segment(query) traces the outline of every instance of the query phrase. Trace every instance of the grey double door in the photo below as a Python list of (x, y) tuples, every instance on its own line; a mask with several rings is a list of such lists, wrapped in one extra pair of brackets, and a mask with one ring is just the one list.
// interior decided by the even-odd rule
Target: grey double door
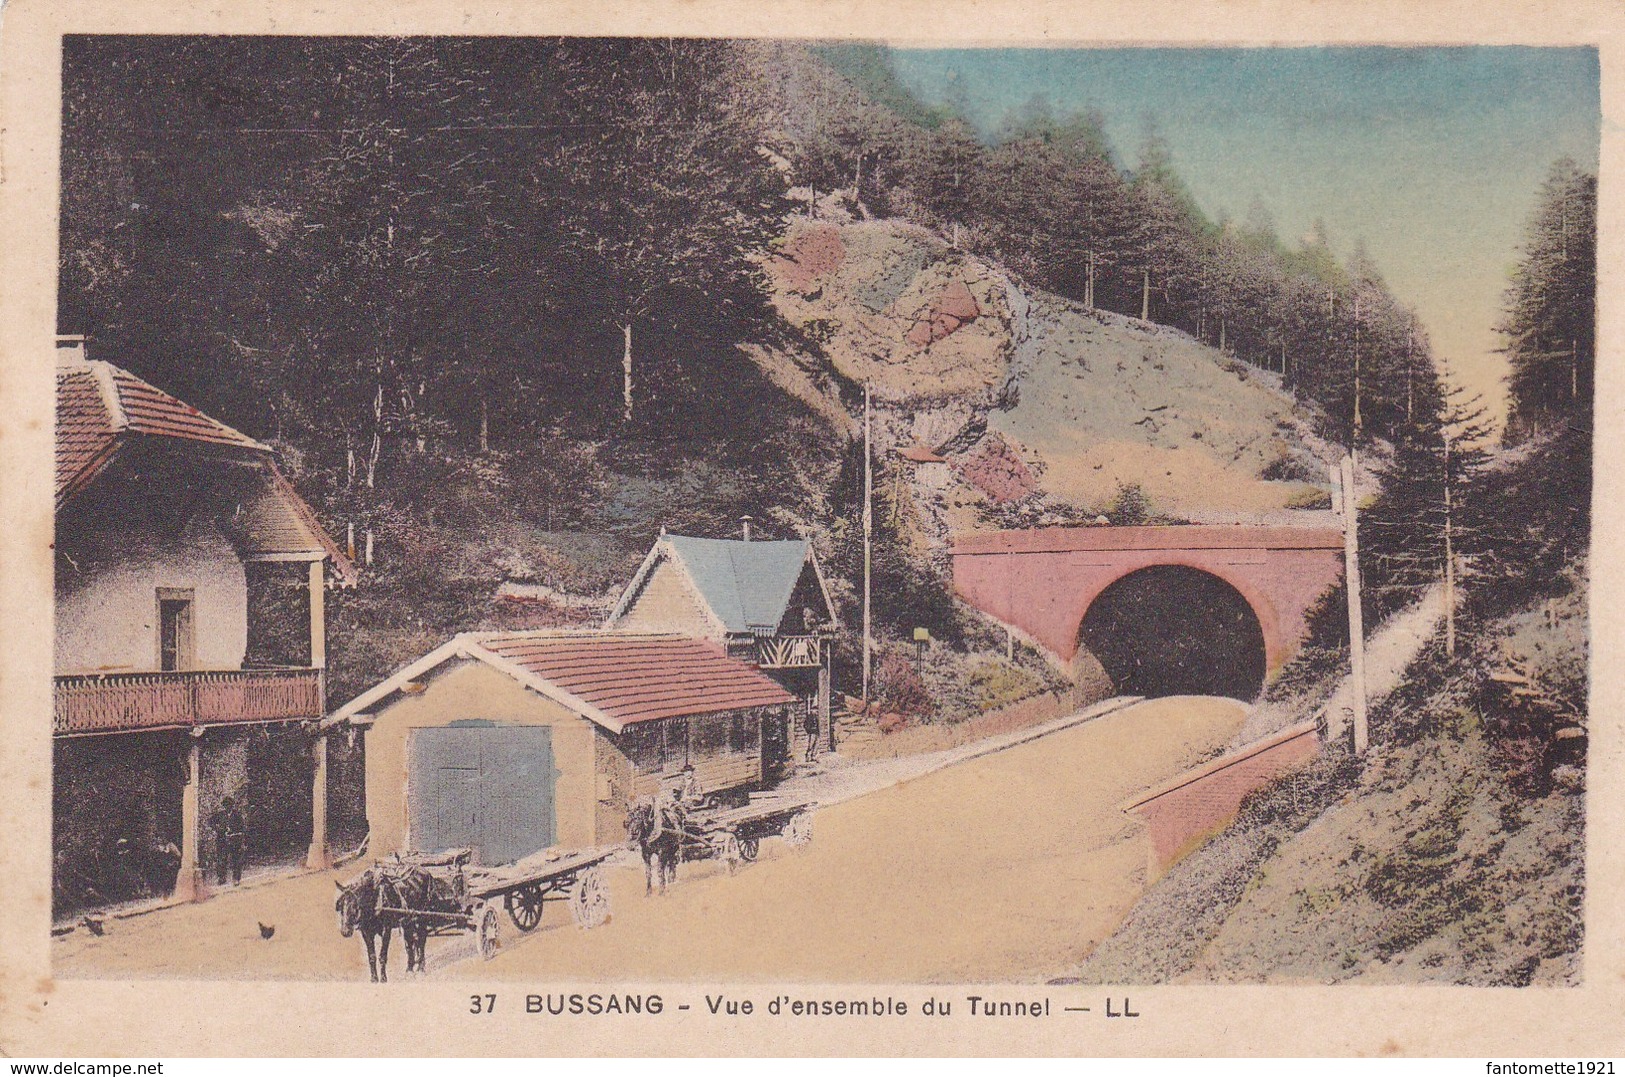
[(413, 730), (410, 743), (408, 784), (410, 821), (409, 844), (414, 851), (432, 852), (459, 847), (473, 847), (480, 863), (491, 865), (513, 861), (555, 843), (555, 769), (549, 728), (472, 722)]

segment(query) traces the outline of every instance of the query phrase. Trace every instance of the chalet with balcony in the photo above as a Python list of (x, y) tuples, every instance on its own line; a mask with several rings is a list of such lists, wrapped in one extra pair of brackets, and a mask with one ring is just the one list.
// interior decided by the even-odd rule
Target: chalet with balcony
[(353, 581), (354, 569), (279, 471), (269, 448), (114, 365), (86, 359), (82, 344), (70, 340), (57, 353), (53, 842), (55, 906), (59, 915), (146, 897), (201, 897), (221, 855), (215, 841), (222, 802), (230, 796), (242, 818), (247, 869), (298, 863), (325, 865), (334, 834), (358, 842), (364, 831), (361, 803), (361, 755), (354, 736), (342, 727), (316, 732), (325, 711), (325, 589)]
[(810, 723), (823, 747), (834, 748), (831, 717), (833, 644), (837, 621), (833, 603), (810, 543), (804, 540), (751, 541), (747, 524), (745, 538), (737, 540), (699, 538), (662, 533), (612, 610), (605, 627), (617, 631), (672, 632), (716, 642), (730, 655), (770, 675), (798, 699), (801, 711), (785, 728), (768, 730), (768, 780), (781, 777), (788, 764), (791, 744)]

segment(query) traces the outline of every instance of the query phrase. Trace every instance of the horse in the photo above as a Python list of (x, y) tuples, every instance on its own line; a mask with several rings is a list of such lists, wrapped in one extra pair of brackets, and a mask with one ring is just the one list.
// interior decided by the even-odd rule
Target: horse
[(627, 825), (629, 840), (639, 847), (646, 869), (646, 896), (653, 893), (656, 875), (658, 871), (660, 893), (664, 893), (668, 884), (674, 882), (681, 848), (683, 825), (683, 813), (679, 804), (668, 802), (658, 804), (647, 798), (634, 803), (628, 814)]
[(387, 960), (392, 932), (392, 925), (389, 919), (379, 914), (379, 873), (376, 867), (368, 869), (347, 885), (334, 880), (339, 893), (335, 903), (335, 910), (339, 916), (339, 930), (346, 939), (359, 930), (366, 949), (371, 982), (387, 982)]
[(462, 851), (458, 858), (449, 863), (455, 870), (450, 878), (442, 878), (417, 865), (400, 862), (381, 869), (376, 904), (379, 913), (388, 908), (408, 911), (398, 915), (407, 957), (407, 972), (426, 972), (426, 941), (430, 931), (430, 917), (411, 915), (424, 912), (462, 912), (465, 881), (462, 871), (469, 855)]

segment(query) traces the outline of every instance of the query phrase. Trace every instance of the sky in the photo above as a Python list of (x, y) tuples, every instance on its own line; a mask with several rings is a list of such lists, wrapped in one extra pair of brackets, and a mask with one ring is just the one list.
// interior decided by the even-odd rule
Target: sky
[(1042, 94), (1057, 112), (1098, 109), (1121, 164), (1130, 168), (1152, 126), (1171, 147), (1174, 164), (1209, 217), (1245, 218), (1256, 200), (1270, 212), (1283, 239), (1300, 238), (1318, 217), (1326, 222), (1337, 254), (1345, 257), (1362, 238), (1398, 300), (1414, 306), (1455, 381), (1478, 393), (1498, 416), (1504, 406), (1505, 361), (1493, 328), (1537, 191), (1554, 161), (1567, 155), (1589, 170), (1597, 167), (1600, 117), (1598, 59), (1591, 48), (1478, 47), (1171, 49), (1167, 48), (896, 50), (893, 60), (904, 85), (933, 105), (961, 95), (977, 125), (990, 132), (1007, 112)]

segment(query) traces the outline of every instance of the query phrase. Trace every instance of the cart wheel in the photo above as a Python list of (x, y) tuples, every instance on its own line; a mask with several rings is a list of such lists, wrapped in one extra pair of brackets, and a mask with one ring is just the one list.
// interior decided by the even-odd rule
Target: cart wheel
[(499, 919), (497, 909), (489, 903), (481, 902), (476, 908), (473, 915), (475, 926), (477, 947), (482, 959), (489, 960), (494, 957), (500, 947), (498, 932)]
[(530, 932), (538, 926), (543, 916), (545, 906), (542, 892), (537, 887), (524, 887), (509, 893), (505, 896), (506, 908), (515, 926), (524, 932)]
[(724, 862), (730, 874), (734, 872), (743, 858), (739, 839), (735, 833), (730, 831), (723, 834), (716, 842), (716, 856)]
[(794, 815), (788, 822), (781, 833), (788, 845), (799, 847), (808, 844), (812, 839), (812, 814), (808, 811), (801, 811)]
[(756, 836), (747, 836), (739, 838), (739, 856), (746, 862), (754, 862), (757, 858), (759, 853), (760, 839)]
[(581, 873), (578, 877), (570, 898), (571, 910), (578, 925), (585, 929), (593, 928), (605, 922), (609, 918), (610, 900), (601, 869), (595, 866)]

